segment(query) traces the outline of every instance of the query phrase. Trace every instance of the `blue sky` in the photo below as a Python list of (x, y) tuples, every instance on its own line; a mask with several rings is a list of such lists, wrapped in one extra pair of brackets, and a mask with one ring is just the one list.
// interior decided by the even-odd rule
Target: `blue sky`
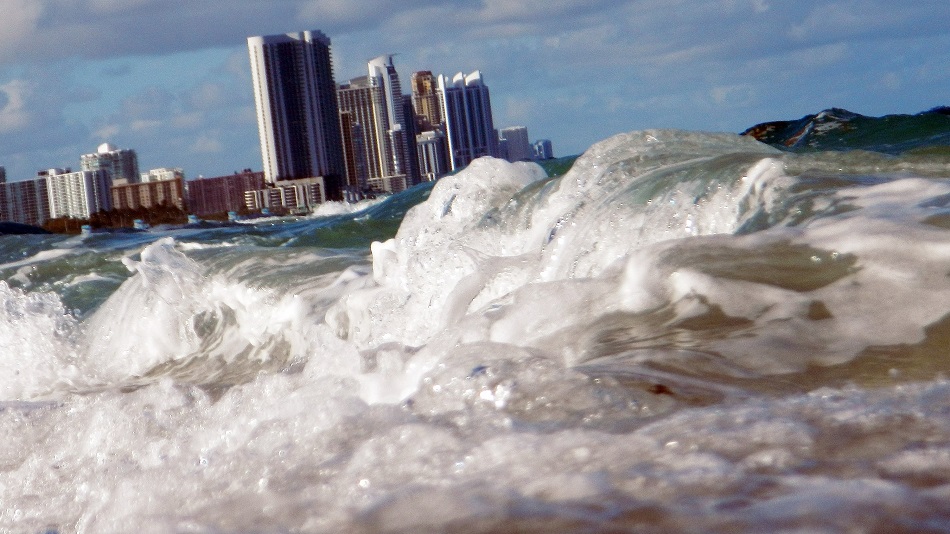
[(11, 181), (32, 177), (39, 168), (78, 166), (79, 157), (105, 142), (137, 150), (142, 168), (183, 167), (188, 177), (217, 175), (261, 166), (245, 37), (318, 28), (332, 39), (337, 82), (365, 74), (365, 61), (383, 53), (396, 53), (395, 63), (406, 88), (413, 70), (450, 74), (480, 70), (491, 90), (496, 127), (527, 126), (532, 139), (550, 138), (557, 155), (574, 154), (615, 133), (652, 127), (737, 132), (759, 122), (796, 118), (834, 106), (869, 115), (919, 112), (938, 105), (950, 105), (950, 2), (939, 0), (896, 2), (889, 0), (523, 0), (229, 0), (0, 0), (0, 161)]

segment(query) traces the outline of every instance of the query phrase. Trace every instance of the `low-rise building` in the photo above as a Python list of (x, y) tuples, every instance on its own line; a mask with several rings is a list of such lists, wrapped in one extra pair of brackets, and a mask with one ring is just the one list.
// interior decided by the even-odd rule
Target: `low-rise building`
[(327, 199), (326, 188), (323, 176), (305, 179), (293, 180), (282, 180), (273, 185), (269, 184), (262, 189), (245, 192), (245, 203), (248, 209), (254, 211), (262, 211), (266, 209), (276, 213), (304, 213), (312, 211), (317, 205), (324, 203)]
[(224, 214), (231, 211), (238, 212), (246, 208), (245, 192), (264, 189), (265, 177), (264, 172), (253, 172), (248, 168), (240, 173), (236, 172), (232, 175), (205, 178), (203, 177), (185, 182), (188, 211), (193, 214), (201, 216)]
[(111, 190), (112, 205), (116, 209), (130, 209), (151, 208), (159, 206), (175, 207), (185, 212), (184, 180), (180, 177), (170, 179), (144, 181), (139, 183), (129, 183), (125, 180), (114, 180)]

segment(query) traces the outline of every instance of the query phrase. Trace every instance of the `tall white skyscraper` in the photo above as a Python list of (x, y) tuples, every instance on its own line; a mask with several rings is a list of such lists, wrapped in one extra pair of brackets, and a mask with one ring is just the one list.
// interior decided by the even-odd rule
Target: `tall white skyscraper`
[(368, 64), (368, 76), (372, 83), (381, 87), (386, 109), (388, 127), (386, 135), (390, 147), (390, 154), (392, 169), (392, 175), (408, 175), (409, 169), (406, 134), (407, 128), (404, 111), (403, 98), (400, 80), (394, 66), (392, 55), (382, 55), (371, 60)]
[(440, 101), (445, 132), (448, 140), (449, 156), (452, 170), (463, 168), (476, 158), (484, 156), (498, 156), (498, 142), (493, 123), (489, 91), (488, 87), (484, 83), (480, 71), (476, 71), (466, 76), (459, 72), (450, 80), (442, 74), (438, 79)]
[(281, 181), (323, 177), (328, 198), (338, 199), (345, 170), (329, 38), (318, 30), (277, 35), (248, 37), (248, 43), (265, 178), (271, 184)]

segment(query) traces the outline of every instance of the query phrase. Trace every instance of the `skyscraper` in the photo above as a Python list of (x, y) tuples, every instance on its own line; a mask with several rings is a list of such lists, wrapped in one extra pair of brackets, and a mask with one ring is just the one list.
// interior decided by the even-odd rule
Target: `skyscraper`
[(476, 71), (466, 76), (458, 72), (451, 80), (442, 74), (438, 76), (439, 94), (445, 131), (448, 141), (449, 157), (452, 170), (456, 170), (466, 166), (473, 160), (482, 156), (498, 156), (497, 134), (494, 129), (488, 87), (484, 84), (480, 71)]
[(437, 91), (437, 82), (431, 71), (418, 71), (412, 74), (411, 80), (413, 105), (419, 132), (431, 131), (443, 121)]
[(329, 38), (317, 30), (278, 35), (249, 37), (248, 44), (258, 121), (265, 178), (270, 185), (280, 181), (323, 177), (328, 198), (340, 198), (340, 190), (345, 169)]
[(13, 182), (0, 182), (0, 188), (4, 189), (0, 196), (0, 220), (40, 226), (50, 218), (50, 206), (46, 176), (39, 176), (33, 179)]
[(539, 160), (550, 159), (554, 157), (552, 145), (551, 141), (547, 139), (536, 140), (533, 146), (535, 155), (535, 159)]
[(506, 147), (503, 156), (511, 162), (524, 161), (529, 161), (534, 159), (534, 150), (529, 140), (527, 128), (522, 126), (517, 126), (502, 129), (499, 133), (500, 140), (504, 142)]
[(107, 211), (112, 208), (110, 189), (112, 181), (109, 176), (108, 171), (104, 169), (72, 172), (69, 170), (51, 169), (45, 172), (48, 190), (49, 210), (51, 218), (67, 217), (77, 219), (88, 219), (91, 215), (100, 211)]
[[(356, 173), (362, 164), (365, 168), (365, 181), (374, 190), (397, 192), (414, 183), (415, 160), (410, 157), (409, 142), (414, 142), (413, 131), (406, 122), (405, 100), (398, 75), (393, 64), (393, 55), (383, 55), (369, 61), (367, 76), (355, 78), (339, 88), (338, 97), (341, 115), (341, 127), (345, 129), (344, 136), (348, 142), (345, 148), (350, 171)], [(363, 175), (349, 177), (350, 183), (361, 183), (364, 179)]]
[(104, 143), (98, 147), (96, 152), (82, 155), (80, 159), (80, 167), (82, 171), (104, 171), (108, 181), (125, 180), (129, 183), (138, 183), (140, 179), (139, 167), (136, 152), (131, 149), (120, 149), (108, 143)]

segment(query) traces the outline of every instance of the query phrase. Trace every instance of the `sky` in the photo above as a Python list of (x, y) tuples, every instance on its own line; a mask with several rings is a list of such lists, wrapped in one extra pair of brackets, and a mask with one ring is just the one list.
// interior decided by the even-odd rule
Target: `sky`
[(31, 178), (41, 169), (79, 166), (79, 157), (105, 142), (137, 151), (141, 168), (182, 167), (189, 178), (227, 174), (246, 168), (262, 168), (246, 44), (246, 37), (319, 29), (331, 38), (336, 83), (366, 74), (366, 61), (381, 54), (396, 54), (394, 62), (407, 91), (411, 74), (421, 69), (448, 75), (479, 70), (490, 89), (495, 127), (526, 126), (531, 139), (551, 139), (556, 156), (579, 154), (594, 143), (618, 133), (655, 128), (737, 132), (765, 121), (794, 119), (835, 106), (871, 116), (918, 112), (950, 103), (950, 2), (943, 0), (521, 0), (0, 0), (0, 161), (10, 181)]

